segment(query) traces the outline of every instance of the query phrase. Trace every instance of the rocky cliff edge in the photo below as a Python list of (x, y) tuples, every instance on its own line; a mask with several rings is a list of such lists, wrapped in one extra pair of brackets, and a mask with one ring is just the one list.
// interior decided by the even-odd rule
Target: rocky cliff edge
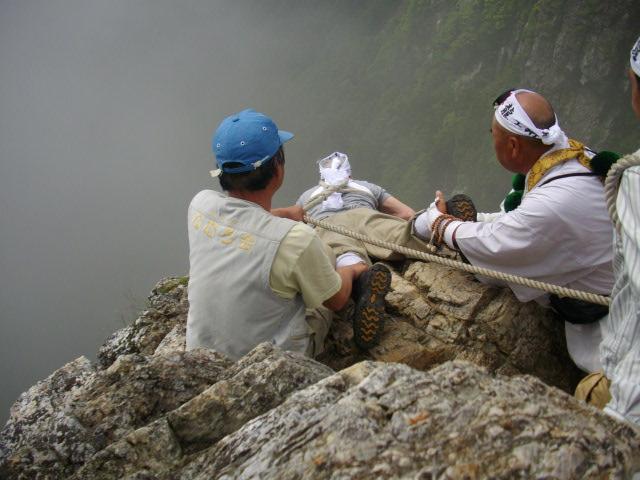
[(581, 375), (567, 356), (561, 321), (534, 304), (520, 304), (508, 290), (486, 286), (464, 273), (430, 263), (414, 262), (396, 268), (387, 302), (389, 317), (380, 346), (363, 353), (354, 346), (349, 322), (337, 318), (327, 341), (327, 350), (317, 362), (263, 343), (236, 363), (212, 350), (183, 351), (187, 307), (186, 278), (168, 278), (156, 285), (149, 299), (149, 307), (133, 324), (115, 333), (101, 348), (95, 365), (81, 356), (22, 394), (11, 410), (11, 417), (0, 434), (0, 478), (148, 479), (241, 478), (628, 478), (640, 467), (640, 431), (575, 400), (569, 393)]

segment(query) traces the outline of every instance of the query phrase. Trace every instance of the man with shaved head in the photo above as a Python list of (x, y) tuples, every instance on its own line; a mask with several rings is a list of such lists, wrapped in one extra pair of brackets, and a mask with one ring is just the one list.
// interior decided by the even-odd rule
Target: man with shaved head
[[(436, 192), (436, 199), (427, 211), (416, 218), (415, 228), (418, 235), (428, 239), (433, 233), (434, 238), (461, 252), (471, 264), (548, 283), (605, 295), (609, 293), (613, 285), (611, 239), (613, 230), (606, 208), (602, 179), (590, 170), (591, 152), (581, 143), (567, 138), (560, 126), (551, 104), (538, 93), (523, 89), (507, 91), (495, 100), (491, 129), (496, 157), (500, 164), (509, 171), (526, 175), (524, 191), (520, 205), (513, 210), (492, 216), (491, 221), (464, 222), (447, 215), (442, 192)], [(553, 307), (564, 320), (568, 350), (577, 366), (587, 372), (601, 369), (598, 346), (602, 338), (600, 320), (608, 313), (606, 308), (584, 302), (557, 297), (532, 288), (509, 284), (516, 297), (523, 302), (533, 300)]]

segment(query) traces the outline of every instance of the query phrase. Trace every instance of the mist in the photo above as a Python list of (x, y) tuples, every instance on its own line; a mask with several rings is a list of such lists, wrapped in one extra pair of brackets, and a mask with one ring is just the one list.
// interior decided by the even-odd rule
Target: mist
[[(286, 146), (286, 179), (274, 206), (291, 205), (300, 193), (317, 182), (316, 160), (338, 149), (350, 155), (355, 177), (377, 182), (418, 210), (432, 200), (435, 187), (475, 193), (482, 209), (495, 208), (507, 189), (510, 177), (495, 162), (487, 132), (491, 98), (482, 98), (483, 107), (460, 112), (466, 123), (477, 124), (483, 135), (471, 138), (478, 165), (470, 169), (451, 160), (461, 156), (461, 129), (452, 118), (429, 114), (433, 105), (418, 95), (420, 85), (410, 84), (413, 66), (395, 53), (387, 73), (374, 68), (388, 53), (381, 35), (393, 30), (394, 2), (372, 2), (366, 6), (353, 2), (267, 1), (71, 0), (0, 0), (0, 339), (0, 422), (6, 421), (10, 405), (22, 391), (81, 354), (95, 360), (95, 352), (111, 333), (135, 319), (150, 289), (161, 277), (188, 274), (187, 205), (197, 191), (219, 186), (207, 173), (215, 166), (210, 147), (211, 132), (226, 115), (250, 107), (272, 116), (280, 128), (294, 132), (297, 137)], [(624, 66), (626, 51), (620, 51), (620, 61), (606, 80), (619, 95), (609, 124), (631, 125), (632, 117), (626, 106)], [(615, 140), (622, 150), (630, 144), (626, 136), (592, 133), (591, 123), (580, 128), (577, 117), (568, 115), (567, 121), (600, 147)], [(387, 103), (384, 111), (376, 108), (392, 92), (391, 88), (414, 93), (410, 103)], [(486, 80), (496, 78), (486, 63), (468, 67)], [(511, 86), (487, 83), (482, 95)], [(418, 38), (407, 38), (407, 49), (422, 47)], [(591, 97), (602, 94), (600, 89), (582, 84)], [(450, 121), (450, 135), (433, 130)], [(466, 79), (453, 70), (451, 80)], [(491, 189), (477, 182), (490, 178)], [(536, 86), (534, 71), (527, 77)], [(569, 97), (562, 106), (573, 106)]]
[(313, 52), (287, 52), (295, 39), (283, 40), (252, 5), (241, 6), (229, 1), (62, 1), (1, 1), (0, 6), (0, 232), (0, 326), (0, 369), (3, 387), (0, 397), (0, 421), (6, 421), (9, 407), (20, 393), (61, 365), (83, 354), (94, 360), (97, 349), (112, 332), (134, 320), (152, 286), (162, 277), (188, 273), (188, 246), (186, 234), (186, 211), (189, 201), (201, 188), (219, 188), (208, 173), (214, 166), (210, 148), (211, 135), (220, 119), (247, 106), (270, 113), (281, 126), (298, 134), (287, 148), (288, 164), (307, 162), (277, 198), (281, 206), (294, 201), (304, 185), (315, 183), (314, 161), (339, 146), (327, 141), (324, 149), (312, 146), (313, 124), (302, 125), (293, 98), (289, 105), (273, 105), (271, 91), (279, 93), (279, 80), (286, 75), (286, 65)]

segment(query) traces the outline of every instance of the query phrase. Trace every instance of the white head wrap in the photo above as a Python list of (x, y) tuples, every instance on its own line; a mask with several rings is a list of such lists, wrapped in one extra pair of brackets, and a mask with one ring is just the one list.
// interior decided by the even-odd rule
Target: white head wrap
[(555, 123), (550, 128), (540, 129), (535, 125), (517, 99), (516, 94), (526, 92), (534, 93), (529, 90), (519, 89), (511, 92), (505, 101), (496, 107), (495, 114), (496, 121), (504, 128), (512, 133), (541, 140), (546, 145), (563, 144), (567, 142), (567, 137), (559, 125), (555, 116)]
[(339, 152), (335, 152), (317, 162), (318, 163), (321, 179), (325, 182), (331, 185), (336, 185), (347, 179), (351, 174), (351, 167), (346, 154)]
[[(351, 174), (351, 168), (346, 154), (339, 152), (335, 152), (318, 161), (321, 180), (329, 185), (339, 185), (348, 180)], [(341, 192), (334, 192), (327, 199), (323, 201), (323, 209), (334, 210), (340, 210), (344, 205)]]
[(640, 76), (640, 37), (638, 39), (631, 50), (630, 55), (630, 65), (632, 69), (636, 75)]

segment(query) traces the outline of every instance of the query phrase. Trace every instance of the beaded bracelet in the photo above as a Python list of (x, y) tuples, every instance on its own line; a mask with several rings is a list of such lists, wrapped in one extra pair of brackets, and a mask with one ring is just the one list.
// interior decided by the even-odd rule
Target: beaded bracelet
[(454, 221), (460, 220), (452, 215), (446, 214), (442, 214), (436, 218), (433, 222), (431, 226), (431, 230), (432, 234), (429, 244), (433, 246), (433, 250), (444, 242), (444, 233), (447, 227)]

